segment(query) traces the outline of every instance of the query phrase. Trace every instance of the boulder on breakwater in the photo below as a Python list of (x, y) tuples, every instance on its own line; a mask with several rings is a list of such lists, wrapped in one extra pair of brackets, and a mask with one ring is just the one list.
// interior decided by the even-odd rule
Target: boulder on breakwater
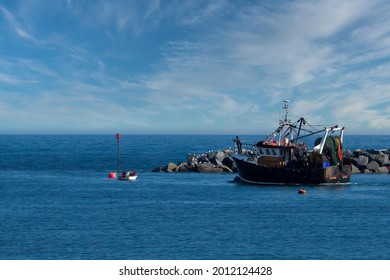
[(231, 156), (235, 152), (229, 148), (225, 148), (224, 150), (220, 150), (216, 152), (212, 151), (206, 153), (195, 155), (197, 154), (189, 154), (186, 161), (180, 162), (176, 164), (171, 162), (164, 167), (158, 167), (152, 170), (152, 172), (193, 172), (216, 173), (232, 173), (237, 172), (237, 168)]
[[(164, 167), (158, 167), (152, 170), (152, 172), (193, 172), (216, 173), (233, 173), (237, 172), (237, 168), (231, 156), (234, 152), (230, 147), (216, 152), (212, 151), (198, 155), (194, 154), (189, 154), (186, 161), (180, 162), (176, 164), (171, 162)], [(390, 173), (390, 149), (366, 149), (368, 150), (358, 149), (353, 152), (345, 148), (343, 152), (344, 157), (349, 159), (352, 165), (352, 173), (360, 173), (369, 174), (373, 173), (382, 174), (386, 174)]]
[(358, 149), (352, 152), (347, 149), (344, 152), (344, 157), (349, 158), (351, 162), (352, 166), (353, 173), (363, 173), (368, 174), (373, 173), (386, 174), (390, 172), (390, 149), (369, 149), (365, 150), (361, 149)]

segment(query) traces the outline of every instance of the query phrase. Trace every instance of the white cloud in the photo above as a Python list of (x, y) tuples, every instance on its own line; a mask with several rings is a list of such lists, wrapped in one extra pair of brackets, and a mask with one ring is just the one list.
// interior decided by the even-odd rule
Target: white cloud
[[(353, 49), (354, 43), (364, 44), (362, 38), (356, 39), (356, 31), (365, 21), (367, 30), (374, 28), (385, 21), (376, 22), (374, 18), (380, 15), (384, 18), (387, 8), (383, 9), (376, 1), (312, 1), (298, 1), (270, 13), (262, 7), (253, 7), (241, 10), (241, 15), (227, 24), (227, 28), (223, 29), (218, 26), (208, 29), (208, 34), (193, 35), (192, 41), (179, 41), (171, 44), (172, 52), (168, 54), (169, 67), (164, 74), (151, 77), (154, 83), (165, 83), (167, 90), (183, 89), (184, 93), (197, 97), (200, 103), (205, 93), (210, 95), (209, 101), (214, 104), (225, 104), (227, 116), (231, 111), (239, 114), (244, 106), (235, 106), (240, 102), (246, 103), (262, 101), (256, 112), (268, 104), (278, 104), (273, 98), (276, 93), (279, 101), (291, 97), (294, 107), (300, 113), (307, 113), (317, 121), (337, 123), (340, 111), (332, 108), (348, 107), (361, 99), (365, 100), (365, 92), (368, 79), (370, 84), (389, 84), (386, 80), (388, 70), (387, 62), (377, 61), (387, 54), (380, 45), (370, 42), (362, 47), (370, 48), (373, 55), (364, 57), (357, 56), (358, 50)], [(368, 105), (362, 109), (367, 115), (356, 119), (354, 115), (343, 114), (341, 120), (358, 129), (353, 120), (358, 119), (373, 129), (379, 129), (378, 123), (384, 124), (387, 118), (380, 117), (381, 112), (367, 109)], [(227, 87), (232, 92), (238, 92), (242, 89), (246, 90), (241, 98), (224, 92)], [(386, 28), (380, 27), (379, 34), (384, 35), (383, 41), (390, 39)], [(353, 98), (347, 102), (343, 102), (344, 96), (352, 93)], [(374, 65), (356, 65), (364, 61), (374, 62)], [(201, 71), (202, 65), (207, 71), (207, 76)], [(175, 79), (161, 80), (171, 75)], [(188, 90), (197, 87), (197, 91)], [(200, 84), (194, 85), (194, 80)], [(247, 113), (254, 115), (255, 111)]]
[[(76, 93), (50, 92), (44, 92), (30, 96), (25, 96), (21, 100), (19, 96), (9, 95), (7, 101), (0, 99), (0, 103), (1, 111), (0, 115), (4, 123), (2, 130), (11, 133), (17, 131), (20, 127), (24, 127), (24, 130), (29, 132), (58, 133), (73, 133), (71, 131), (91, 133), (98, 131), (101, 133), (110, 133), (116, 130), (121, 130), (130, 131), (130, 127), (140, 131), (148, 129), (151, 126), (143, 116), (142, 112), (133, 106), (126, 107), (108, 98), (100, 97), (80, 91)], [(13, 102), (17, 99), (17, 103)]]
[(4, 84), (13, 84), (15, 85), (21, 82), (23, 81), (19, 79), (18, 79), (15, 77), (10, 75), (4, 74), (0, 74), (0, 82)]
[(118, 1), (114, 3), (102, 0), (90, 1), (85, 2), (73, 1), (67, 1), (67, 9), (80, 23), (92, 30), (104, 28), (112, 37), (111, 32), (124, 32), (131, 31), (134, 35), (138, 36), (147, 31), (154, 28), (159, 24), (160, 0), (142, 1), (134, 1), (132, 0)]
[[(29, 0), (15, 10), (0, 4), (0, 13), (16, 36), (35, 42), (13, 58), (0, 53), (0, 80), (10, 88), (0, 91), (4, 118), (17, 110), (4, 96), (14, 95), (15, 103), (24, 94), (32, 96), (23, 103), (25, 123), (33, 121), (52, 127), (56, 119), (69, 129), (73, 126), (98, 129), (99, 125), (108, 129), (112, 123), (159, 131), (161, 127), (179, 132), (188, 128), (189, 123), (201, 132), (242, 131), (249, 133), (267, 132), (277, 124), (277, 118), (282, 99), (291, 99), (291, 115), (308, 117), (309, 122), (333, 123), (337, 122), (360, 132), (362, 125), (373, 131), (380, 131), (382, 127), (389, 128), (390, 29), (390, 6), (386, 1), (373, 0), (343, 1), (327, 0), (239, 2), (219, 1), (123, 1), (115, 2), (99, 1), (66, 1), (60, 8), (46, 1), (58, 20), (53, 28), (39, 19), (47, 10), (44, 4)], [(48, 108), (45, 112), (38, 108)]]
[(327, 73), (337, 62), (338, 56), (334, 56), (337, 46), (333, 38), (341, 37), (341, 32), (363, 16), (365, 11), (371, 7), (371, 2), (365, 1), (341, 1), (301, 1), (292, 3), (268, 14), (263, 8), (252, 9), (243, 13), (239, 21), (234, 23), (227, 33), (225, 46), (235, 46), (230, 51), (229, 55), (239, 63), (242, 63), (263, 69), (267, 75), (276, 75), (275, 79), (284, 79), (285, 87), (292, 87), (307, 82), (316, 78), (318, 74)]
[(25, 39), (32, 40), (30, 41), (35, 41), (35, 40), (32, 34), (27, 31), (21, 24), (13, 14), (6, 9), (1, 5), (0, 6), (0, 14), (3, 14), (4, 18), (6, 19), (8, 24), (15, 33), (19, 36)]

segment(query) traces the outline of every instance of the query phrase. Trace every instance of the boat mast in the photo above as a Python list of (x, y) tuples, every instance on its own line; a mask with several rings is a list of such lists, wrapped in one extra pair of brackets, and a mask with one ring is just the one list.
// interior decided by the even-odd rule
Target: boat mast
[(289, 100), (285, 100), (283, 101), (284, 103), (283, 109), (285, 110), (285, 117), (284, 122), (287, 123), (288, 119), (288, 106)]
[(117, 132), (116, 136), (118, 148), (118, 164), (117, 162), (118, 168), (118, 175), (120, 171), (120, 139), (121, 135), (118, 133)]
[(279, 138), (278, 145), (280, 145), (282, 140), (285, 140), (283, 139), (282, 138), (282, 134), (286, 134), (282, 132), (285, 125), (289, 126), (290, 141), (293, 140), (293, 128), (291, 124), (291, 120), (288, 117), (288, 108), (289, 100), (283, 100), (284, 104), (283, 108), (285, 112), (284, 120), (280, 120), (279, 131)]

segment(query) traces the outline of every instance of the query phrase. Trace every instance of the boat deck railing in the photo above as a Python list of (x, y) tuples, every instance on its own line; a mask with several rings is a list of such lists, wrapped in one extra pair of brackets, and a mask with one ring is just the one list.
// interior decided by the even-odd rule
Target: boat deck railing
[(245, 141), (241, 140), (241, 153), (239, 150), (236, 142), (233, 140), (235, 143), (234, 149), (234, 153), (245, 155), (252, 155), (257, 152), (255, 152), (255, 143)]

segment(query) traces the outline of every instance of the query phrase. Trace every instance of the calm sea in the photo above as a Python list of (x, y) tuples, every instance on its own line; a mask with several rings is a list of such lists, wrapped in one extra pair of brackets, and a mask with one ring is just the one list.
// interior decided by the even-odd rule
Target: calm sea
[[(34, 135), (1, 135), (0, 143), (0, 259), (231, 259), (390, 259), (390, 175), (352, 175), (351, 184), (342, 186), (306, 186), (307, 195), (297, 195), (300, 186), (288, 187), (278, 186), (260, 187), (236, 184), (232, 182), (236, 174), (152, 173), (153, 168), (172, 162), (184, 161), (189, 153), (201, 153), (231, 146), (233, 136), (139, 136), (121, 135), (121, 169), (130, 168), (136, 169), (139, 176), (136, 182), (125, 182), (107, 179), (108, 172), (117, 170), (117, 143), (114, 135), (94, 136)], [(358, 148), (390, 148), (390, 136), (346, 136), (344, 146), (352, 150)], [(248, 141), (257, 140), (256, 136), (245, 136)]]

